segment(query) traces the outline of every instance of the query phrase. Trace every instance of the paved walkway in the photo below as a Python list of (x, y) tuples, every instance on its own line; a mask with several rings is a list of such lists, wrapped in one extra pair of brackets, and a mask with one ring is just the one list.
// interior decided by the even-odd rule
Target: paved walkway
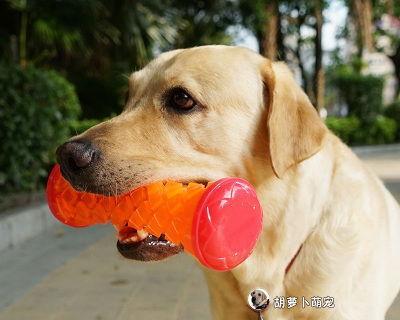
[[(210, 319), (207, 291), (200, 271), (189, 256), (180, 255), (163, 262), (146, 264), (126, 260), (120, 257), (115, 248), (115, 240), (112, 229), (108, 227), (101, 227), (77, 230), (59, 226), (19, 247), (1, 252), (0, 257), (0, 320), (70, 320), (83, 319), (87, 320), (172, 319), (184, 319), (197, 320)], [(362, 155), (368, 165), (383, 177), (388, 186), (400, 201), (400, 147), (396, 150), (387, 150), (383, 152), (372, 152)], [(400, 297), (389, 311), (387, 320), (400, 319)]]
[[(201, 273), (192, 260), (184, 255), (177, 256), (164, 263), (156, 263), (148, 264), (131, 262), (120, 257), (117, 253), (115, 247), (115, 238), (111, 235), (102, 238), (91, 245), (79, 254), (51, 272), (24, 295), (5, 309), (0, 315), (0, 320), (75, 320), (79, 319), (94, 320), (164, 319), (168, 320), (179, 319), (190, 319), (195, 320), (209, 318), (206, 287), (203, 283)], [(19, 270), (15, 271), (13, 267), (9, 265), (8, 277), (15, 278), (11, 273), (17, 272), (21, 275), (32, 273), (32, 269), (46, 268), (47, 262), (47, 255), (43, 254), (33, 261), (36, 265), (26, 263), (24, 273)], [(64, 237), (70, 238), (72, 233), (68, 230)], [(1, 277), (7, 282), (2, 268)], [(4, 287), (0, 284), (2, 292)]]

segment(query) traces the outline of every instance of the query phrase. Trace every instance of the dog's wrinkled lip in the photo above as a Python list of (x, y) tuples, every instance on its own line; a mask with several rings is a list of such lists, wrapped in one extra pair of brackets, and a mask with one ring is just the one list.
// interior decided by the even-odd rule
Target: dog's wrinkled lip
[(128, 184), (122, 185), (113, 181), (105, 183), (99, 184), (94, 181), (87, 181), (87, 176), (83, 175), (79, 176), (75, 176), (68, 174), (62, 166), (60, 166), (61, 174), (65, 180), (69, 182), (74, 189), (80, 192), (88, 192), (94, 194), (106, 196), (117, 196), (122, 195), (141, 187), (160, 181), (174, 181), (179, 182), (186, 186), (192, 182), (204, 185), (205, 187), (209, 184), (210, 180), (202, 178), (184, 179), (173, 179), (169, 178), (155, 179), (151, 179), (141, 183), (136, 183), (132, 185)]
[(117, 246), (118, 250), (125, 258), (142, 261), (155, 261), (162, 260), (171, 256), (179, 253), (183, 251), (183, 246), (172, 243), (166, 240), (162, 234), (159, 238), (149, 234), (144, 239), (133, 241), (126, 242), (118, 239)]

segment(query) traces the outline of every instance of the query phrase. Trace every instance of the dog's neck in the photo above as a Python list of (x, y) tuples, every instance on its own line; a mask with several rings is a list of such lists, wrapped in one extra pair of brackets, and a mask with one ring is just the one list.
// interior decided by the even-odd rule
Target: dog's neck
[[(323, 150), (289, 170), (282, 179), (275, 177), (270, 167), (258, 159), (252, 168), (258, 170), (258, 174), (251, 172), (246, 178), (255, 186), (263, 208), (264, 218), (264, 228), (255, 249), (249, 258), (239, 266), (231, 271), (231, 276), (224, 276), (225, 282), (234, 282), (229, 290), (234, 290), (240, 297), (241, 303), (245, 305), (247, 294), (257, 287), (266, 289), (272, 297), (285, 295), (285, 280), (296, 266), (302, 255), (297, 253), (302, 246), (306, 247), (307, 238), (312, 232), (322, 215), (328, 194), (333, 163), (328, 154), (330, 150)], [(319, 168), (319, 172), (325, 172), (325, 174), (315, 176), (313, 168)], [(209, 280), (219, 276), (213, 275)], [(301, 186), (308, 186), (302, 189)]]

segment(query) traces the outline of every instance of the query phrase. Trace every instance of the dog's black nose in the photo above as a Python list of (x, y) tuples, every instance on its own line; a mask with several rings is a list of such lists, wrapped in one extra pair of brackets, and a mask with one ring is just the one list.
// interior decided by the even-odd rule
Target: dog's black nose
[(70, 141), (72, 142), (67, 142), (60, 146), (57, 150), (57, 159), (61, 166), (62, 170), (70, 174), (78, 173), (80, 171), (88, 167), (94, 163), (98, 157), (100, 151), (90, 143), (85, 141)]

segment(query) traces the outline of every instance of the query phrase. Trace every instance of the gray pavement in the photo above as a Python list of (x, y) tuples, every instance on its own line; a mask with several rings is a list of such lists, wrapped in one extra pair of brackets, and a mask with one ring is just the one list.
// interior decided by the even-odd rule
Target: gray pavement
[[(99, 320), (160, 319), (175, 320), (188, 318), (192, 320), (210, 319), (207, 290), (200, 270), (192, 259), (185, 255), (180, 255), (160, 263), (143, 263), (126, 260), (120, 257), (115, 248), (114, 230), (109, 227), (98, 227), (83, 229), (72, 229), (59, 225), (20, 245), (0, 252), (0, 320), (67, 320), (71, 319)], [(400, 199), (400, 147), (389, 149), (380, 149), (360, 153), (368, 166), (382, 177), (390, 190)], [(400, 319), (400, 296), (387, 314), (387, 320)]]
[[(31, 254), (37, 257), (30, 259), (31, 264), (22, 261), (17, 270), (12, 263), (7, 269), (0, 268), (0, 279), (9, 284), (4, 289), (1, 285), (2, 296), (7, 296), (7, 292), (20, 289), (20, 294), (14, 296), (14, 302), (0, 312), (0, 320), (38, 320), (48, 319), (77, 320), (75, 319), (95, 320), (164, 319), (168, 320), (183, 319), (199, 320), (209, 318), (209, 313), (207, 291), (200, 270), (192, 259), (185, 255), (179, 255), (159, 263), (144, 263), (129, 261), (120, 257), (115, 248), (116, 239), (112, 232), (96, 242), (96, 238), (103, 230), (86, 236), (90, 239), (76, 241), (75, 237), (81, 230), (67, 230), (62, 237), (66, 237), (56, 250), (41, 239), (32, 240), (35, 248)], [(32, 288), (32, 283), (26, 283), (28, 291), (21, 297), (21, 288), (31, 273), (37, 282)], [(51, 251), (57, 256), (53, 262), (53, 267), (65, 259), (62, 265), (51, 270), (46, 259)], [(69, 254), (75, 257), (60, 257), (59, 251), (69, 247)], [(44, 244), (47, 254), (37, 254), (40, 246)], [(76, 248), (79, 243), (86, 248), (78, 254)], [(42, 279), (41, 268), (50, 273)], [(9, 256), (9, 263), (18, 258)], [(13, 281), (19, 282), (12, 289)], [(24, 248), (18, 248), (13, 252), (17, 252)], [(70, 240), (74, 244), (67, 244)], [(24, 279), (18, 279), (19, 275)]]
[[(400, 319), (400, 296), (399, 294), (389, 310), (386, 317), (386, 320), (396, 320)], [(392, 178), (388, 180), (390, 181), (385, 181), (385, 184), (400, 203), (400, 179), (396, 179)], [(400, 162), (400, 152), (399, 155), (399, 159), (398, 161)]]
[(112, 233), (113, 228), (103, 226), (78, 230), (59, 225), (28, 241), (13, 248), (5, 250), (0, 253), (0, 310), (18, 300), (31, 288), (38, 283), (47, 275), (52, 271), (58, 268), (80, 253), (82, 249), (95, 242), (106, 235)]

